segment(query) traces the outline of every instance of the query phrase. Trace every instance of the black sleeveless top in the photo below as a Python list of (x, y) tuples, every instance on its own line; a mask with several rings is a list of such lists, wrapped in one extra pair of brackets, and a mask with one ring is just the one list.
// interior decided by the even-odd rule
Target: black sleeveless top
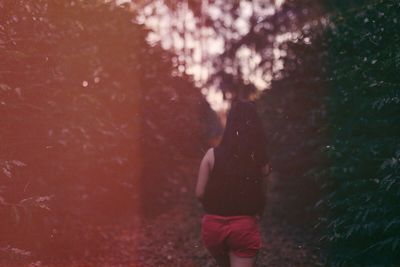
[(262, 167), (250, 166), (242, 169), (241, 173), (235, 171), (234, 166), (226, 161), (226, 156), (220, 147), (214, 147), (214, 165), (205, 189), (204, 197), (202, 203), (205, 213), (225, 216), (246, 215), (255, 215), (263, 211), (265, 204), (265, 195), (262, 183)]

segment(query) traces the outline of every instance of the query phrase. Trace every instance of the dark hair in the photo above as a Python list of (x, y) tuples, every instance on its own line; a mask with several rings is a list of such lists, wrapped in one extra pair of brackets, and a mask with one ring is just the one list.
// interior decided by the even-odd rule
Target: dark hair
[(225, 155), (229, 156), (231, 162), (241, 162), (240, 166), (246, 165), (251, 162), (258, 166), (265, 164), (269, 160), (265, 151), (267, 143), (260, 117), (258, 116), (257, 112), (256, 103), (250, 101), (239, 100), (233, 103), (227, 117), (227, 121), (223, 136), (219, 147), (226, 152)]

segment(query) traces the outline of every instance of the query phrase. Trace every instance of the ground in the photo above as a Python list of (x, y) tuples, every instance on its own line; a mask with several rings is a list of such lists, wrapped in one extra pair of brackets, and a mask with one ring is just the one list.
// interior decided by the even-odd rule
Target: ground
[[(197, 266), (206, 267), (217, 266), (203, 246), (200, 237), (200, 220), (202, 212), (197, 206), (193, 204), (179, 207), (164, 214), (148, 223), (139, 234), (137, 238), (127, 239), (125, 233), (121, 231), (120, 235), (116, 235), (115, 244), (118, 244), (117, 249), (112, 260), (107, 266), (172, 266), (193, 267)], [(261, 222), (263, 235), (263, 240), (264, 246), (258, 257), (257, 266), (296, 267), (305, 267), (324, 266), (320, 251), (314, 244), (310, 235), (288, 225), (282, 225), (268, 217), (264, 216)], [(137, 262), (137, 265), (124, 265), (119, 259), (126, 258), (126, 253), (118, 248), (130, 247), (132, 248), (127, 254), (137, 256), (136, 260), (132, 256), (132, 261)], [(139, 246), (135, 249), (134, 241), (138, 242)]]
[[(160, 266), (183, 267), (208, 267), (217, 266), (203, 245), (200, 236), (202, 209), (189, 189), (179, 204), (159, 215), (151, 218), (132, 217), (122, 223), (99, 226), (95, 226), (97, 231), (102, 237), (98, 240), (100, 249), (94, 254), (89, 251), (86, 256), (74, 259), (48, 263), (44, 261), (34, 260), (24, 261), (13, 266), (42, 267), (153, 267)], [(291, 225), (274, 216), (267, 209), (260, 221), (263, 238), (263, 247), (258, 256), (257, 266), (276, 267), (309, 267), (326, 266), (325, 263), (323, 250), (319, 248), (317, 242), (318, 236), (314, 233), (312, 227), (303, 227)], [(268, 203), (274, 206), (273, 194), (271, 194)], [(11, 267), (10, 263), (2, 266), (0, 259), (0, 267)], [(192, 171), (189, 177), (194, 177)]]
[[(109, 229), (110, 237), (109, 241), (104, 244), (102, 256), (98, 258), (64, 265), (85, 267), (94, 266), (132, 267), (136, 266), (141, 267), (169, 266), (178, 267), (208, 267), (217, 266), (203, 246), (200, 237), (200, 220), (202, 213), (201, 209), (194, 203), (187, 203), (171, 210), (155, 218), (143, 221), (139, 231), (135, 231), (136, 227), (132, 222)], [(258, 257), (257, 266), (280, 267), (306, 267), (325, 266), (321, 252), (316, 246), (311, 233), (302, 231), (290, 225), (283, 225), (264, 215), (261, 221), (264, 246)]]

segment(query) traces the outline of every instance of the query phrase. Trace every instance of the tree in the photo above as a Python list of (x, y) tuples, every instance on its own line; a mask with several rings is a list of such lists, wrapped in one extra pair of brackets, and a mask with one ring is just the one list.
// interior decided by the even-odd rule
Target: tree
[(205, 149), (208, 125), (200, 122), (201, 113), (210, 112), (210, 107), (188, 76), (177, 78), (173, 64), (173, 55), (156, 46), (147, 44), (148, 29), (136, 22), (136, 14), (129, 11), (127, 5), (119, 6), (101, 1), (64, 1), (43, 0), (39, 1), (0, 1), (1, 17), (0, 67), (1, 119), (0, 135), (3, 144), (0, 156), (1, 172), (0, 213), (11, 220), (2, 220), (1, 234), (3, 244), (58, 257), (68, 256), (63, 253), (84, 253), (90, 238), (86, 239), (80, 233), (87, 231), (87, 236), (100, 234), (90, 226), (115, 218), (143, 213), (156, 213), (165, 208), (171, 207), (184, 193), (183, 187), (188, 187), (190, 183), (178, 167), (195, 158)]

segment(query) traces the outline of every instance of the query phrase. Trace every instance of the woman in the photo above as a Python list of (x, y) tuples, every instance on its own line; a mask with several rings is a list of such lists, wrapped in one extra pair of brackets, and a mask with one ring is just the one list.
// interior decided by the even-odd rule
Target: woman
[(259, 217), (263, 211), (265, 202), (265, 181), (263, 177), (269, 172), (268, 159), (265, 151), (266, 141), (261, 122), (256, 110), (256, 105), (249, 101), (239, 101), (233, 104), (227, 118), (227, 124), (221, 142), (217, 147), (209, 149), (201, 161), (196, 188), (196, 196), (202, 204), (205, 211), (202, 221), (202, 235), (203, 243), (220, 266), (227, 267), (249, 267), (254, 266), (257, 254), (261, 246), (261, 236), (259, 228)]

